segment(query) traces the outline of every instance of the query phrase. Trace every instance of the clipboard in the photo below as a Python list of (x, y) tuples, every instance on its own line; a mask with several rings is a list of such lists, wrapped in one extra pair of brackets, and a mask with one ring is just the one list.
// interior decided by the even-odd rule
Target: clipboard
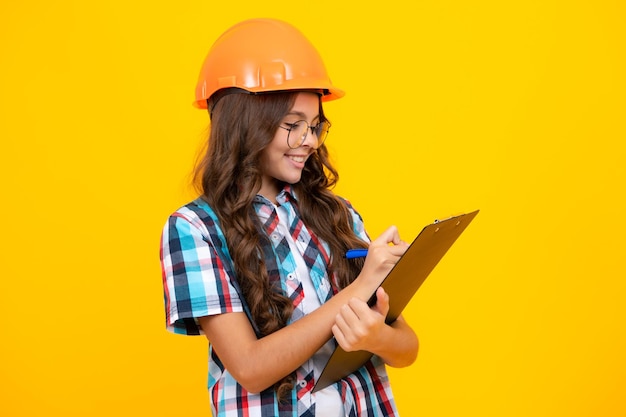
[[(395, 321), (430, 273), (477, 214), (479, 210), (455, 216), (441, 221), (436, 221), (424, 227), (381, 284), (389, 296), (390, 306), (386, 321), (387, 325)], [(313, 392), (316, 392), (347, 376), (361, 367), (374, 355), (370, 352), (364, 351), (345, 352), (338, 344), (324, 368), (314, 387)], [(375, 293), (367, 303), (371, 306), (376, 305)]]

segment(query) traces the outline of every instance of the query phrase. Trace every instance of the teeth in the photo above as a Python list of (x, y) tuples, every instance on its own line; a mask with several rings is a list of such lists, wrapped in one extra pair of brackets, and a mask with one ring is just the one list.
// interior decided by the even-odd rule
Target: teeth
[(304, 162), (306, 158), (302, 156), (289, 156), (289, 158), (296, 162), (300, 163)]

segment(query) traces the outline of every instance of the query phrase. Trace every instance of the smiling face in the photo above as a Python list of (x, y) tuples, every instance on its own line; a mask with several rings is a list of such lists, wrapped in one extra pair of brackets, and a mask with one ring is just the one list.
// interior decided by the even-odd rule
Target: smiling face
[(281, 123), (275, 134), (273, 139), (261, 154), (262, 185), (259, 193), (271, 201), (275, 202), (276, 197), (281, 188), (281, 183), (295, 184), (300, 181), (305, 164), (310, 155), (315, 152), (317, 144), (317, 137), (309, 131), (303, 143), (295, 149), (290, 148), (287, 141), (289, 131), (285, 129), (297, 121), (304, 120), (311, 126), (317, 125), (320, 119), (319, 110), (320, 96), (314, 93), (302, 92), (297, 95), (293, 106)]

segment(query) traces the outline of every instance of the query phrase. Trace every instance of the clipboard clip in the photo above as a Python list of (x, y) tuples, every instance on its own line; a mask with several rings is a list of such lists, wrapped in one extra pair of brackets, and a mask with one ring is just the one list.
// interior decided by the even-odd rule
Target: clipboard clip
[[(446, 221), (463, 216), (461, 215), (453, 215), (453, 216), (446, 218), (442, 220), (436, 219), (433, 222), (433, 224), (437, 224)], [(457, 220), (455, 226), (458, 226), (461, 222), (461, 220)]]

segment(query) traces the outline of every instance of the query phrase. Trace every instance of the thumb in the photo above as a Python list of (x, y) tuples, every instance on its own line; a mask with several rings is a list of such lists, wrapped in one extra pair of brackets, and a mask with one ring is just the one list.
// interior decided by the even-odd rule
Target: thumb
[(386, 317), (389, 310), (389, 296), (382, 287), (379, 287), (376, 292), (377, 301), (373, 309), (385, 317)]

